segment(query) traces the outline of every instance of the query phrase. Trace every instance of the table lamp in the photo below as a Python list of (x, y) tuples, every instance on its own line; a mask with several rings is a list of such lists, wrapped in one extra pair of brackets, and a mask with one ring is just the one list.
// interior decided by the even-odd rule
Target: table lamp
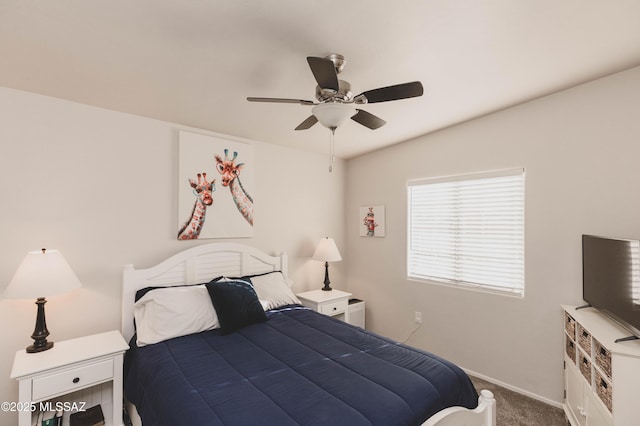
[(333, 239), (328, 237), (324, 237), (326, 238), (321, 239), (312, 257), (313, 260), (325, 261), (325, 273), (324, 286), (321, 290), (327, 291), (331, 291), (328, 269), (329, 263), (327, 262), (341, 261), (342, 259), (339, 251)]
[(35, 343), (26, 348), (27, 353), (33, 353), (45, 351), (53, 347), (53, 342), (47, 341), (48, 332), (46, 324), (44, 305), (46, 301), (45, 296), (51, 296), (67, 292), (81, 287), (81, 283), (61, 253), (56, 250), (41, 249), (41, 251), (28, 252), (4, 292), (4, 297), (14, 299), (36, 298), (37, 314), (35, 328), (31, 337)]

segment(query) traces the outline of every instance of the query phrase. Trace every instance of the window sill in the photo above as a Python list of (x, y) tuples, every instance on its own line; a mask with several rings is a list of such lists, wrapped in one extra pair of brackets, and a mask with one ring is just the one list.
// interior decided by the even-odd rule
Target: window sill
[(471, 291), (502, 296), (519, 299), (524, 299), (524, 291), (520, 292), (517, 292), (468, 283), (463, 282), (457, 283), (444, 280), (439, 280), (434, 278), (430, 278), (407, 276), (407, 280), (417, 282), (447, 287), (451, 288)]

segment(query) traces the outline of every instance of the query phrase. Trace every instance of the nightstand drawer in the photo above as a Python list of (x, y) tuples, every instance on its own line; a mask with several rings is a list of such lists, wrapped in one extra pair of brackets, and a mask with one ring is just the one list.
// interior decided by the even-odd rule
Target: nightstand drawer
[(44, 400), (57, 395), (70, 392), (77, 388), (84, 388), (91, 384), (109, 380), (113, 378), (114, 372), (113, 358), (104, 361), (88, 365), (39, 378), (33, 379), (32, 390), (32, 399), (35, 401)]
[(333, 302), (325, 303), (319, 306), (319, 312), (323, 314), (331, 316), (334, 315), (346, 312), (348, 304), (348, 300), (346, 299)]

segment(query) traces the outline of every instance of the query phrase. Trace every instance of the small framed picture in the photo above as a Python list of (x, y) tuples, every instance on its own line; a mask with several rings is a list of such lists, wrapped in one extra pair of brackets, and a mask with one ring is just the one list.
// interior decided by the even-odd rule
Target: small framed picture
[(360, 207), (360, 236), (367, 237), (385, 237), (385, 206), (366, 206), (364, 207)]

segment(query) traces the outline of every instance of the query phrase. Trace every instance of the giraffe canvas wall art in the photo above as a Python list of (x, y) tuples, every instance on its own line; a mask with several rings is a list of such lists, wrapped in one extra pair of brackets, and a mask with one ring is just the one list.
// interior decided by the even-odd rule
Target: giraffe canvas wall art
[(212, 136), (180, 131), (179, 135), (178, 200), (178, 226), (177, 231), (179, 240), (190, 239), (251, 237), (253, 233), (254, 216), (253, 185), (253, 175), (254, 171), (253, 150), (250, 144)]

